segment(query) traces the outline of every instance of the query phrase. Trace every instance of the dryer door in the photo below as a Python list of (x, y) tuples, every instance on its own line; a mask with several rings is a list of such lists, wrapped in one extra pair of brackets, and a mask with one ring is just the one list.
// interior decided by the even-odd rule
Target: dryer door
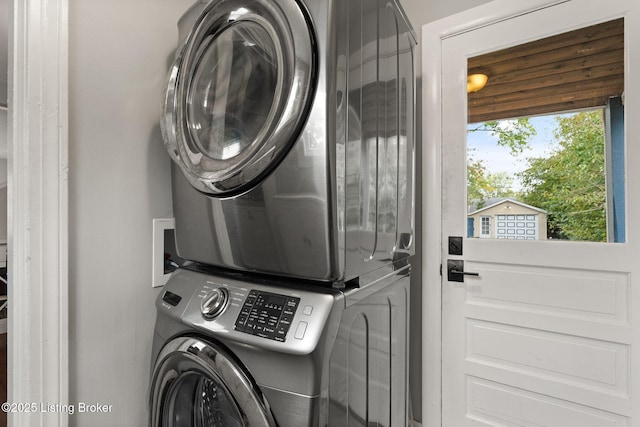
[(150, 422), (151, 427), (196, 427), (216, 426), (239, 427), (276, 427), (275, 422), (261, 393), (245, 372), (233, 359), (218, 348), (206, 342), (190, 337), (182, 337), (169, 342), (159, 354), (151, 381)]
[(315, 87), (315, 45), (307, 17), (295, 0), (228, 0), (223, 2), (211, 2), (201, 13), (188, 37), (179, 49), (170, 73), (161, 125), (166, 147), (193, 187), (212, 196), (227, 197), (248, 191), (277, 166), (297, 138), (309, 110)]

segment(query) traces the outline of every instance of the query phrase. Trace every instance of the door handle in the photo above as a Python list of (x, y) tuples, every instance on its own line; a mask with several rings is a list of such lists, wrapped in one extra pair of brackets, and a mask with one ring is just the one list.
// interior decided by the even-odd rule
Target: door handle
[(464, 260), (447, 260), (447, 280), (451, 282), (464, 282), (464, 276), (479, 276), (479, 273), (473, 272), (468, 272), (464, 271)]

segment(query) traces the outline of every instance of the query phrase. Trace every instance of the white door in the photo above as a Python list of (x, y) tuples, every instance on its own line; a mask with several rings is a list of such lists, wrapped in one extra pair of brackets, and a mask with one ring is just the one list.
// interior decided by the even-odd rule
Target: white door
[[(640, 225), (640, 126), (640, 85), (632, 78), (640, 75), (640, 3), (636, 0), (611, 0), (604, 2), (573, 0), (527, 13), (443, 39), (442, 44), (442, 290), (442, 425), (446, 427), (493, 426), (619, 427), (640, 425), (640, 340)], [(467, 109), (466, 78), (467, 58), (621, 17), (625, 18), (626, 208), (627, 227), (626, 243), (599, 243), (540, 241), (521, 241), (464, 238), (462, 256), (448, 255), (448, 236), (466, 236), (466, 125)], [(466, 276), (463, 283), (447, 281), (447, 259), (464, 260), (464, 271), (479, 273), (478, 277)]]

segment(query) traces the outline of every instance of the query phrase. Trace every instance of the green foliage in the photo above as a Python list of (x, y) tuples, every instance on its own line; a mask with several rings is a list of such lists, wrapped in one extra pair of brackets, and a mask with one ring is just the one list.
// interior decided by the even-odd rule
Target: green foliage
[(514, 179), (505, 172), (497, 172), (488, 174), (487, 179), (490, 185), (491, 191), (487, 194), (488, 198), (493, 198), (508, 197), (512, 198), (516, 196), (516, 195), (512, 189)]
[[(467, 171), (467, 200), (468, 206), (473, 206), (478, 209), (483, 207), (487, 199), (499, 197), (516, 197), (512, 189), (513, 179), (504, 172), (489, 173), (481, 160), (475, 159), (472, 152), (468, 152)], [(510, 150), (511, 155), (516, 156), (520, 154), (529, 147), (528, 140), (536, 134), (535, 128), (529, 122), (528, 118), (521, 118), (512, 120), (492, 121), (477, 124), (468, 128), (468, 132), (489, 132), (492, 136), (497, 137), (497, 144)]]
[(582, 241), (606, 241), (606, 200), (603, 115), (601, 111), (591, 111), (556, 118), (558, 125), (554, 133), (560, 145), (548, 158), (529, 158), (529, 168), (519, 174), (526, 189), (523, 202), (548, 211), (549, 237)]
[[(478, 209), (484, 207), (484, 203), (487, 199), (499, 197), (514, 197), (515, 195), (512, 189), (513, 179), (504, 172), (491, 173), (487, 171), (482, 161), (474, 158), (473, 152), (468, 152), (467, 171), (467, 200), (468, 206), (473, 206)], [(535, 128), (529, 122), (528, 118), (519, 118), (521, 119), (484, 122), (468, 128), (468, 132), (489, 132), (492, 136), (497, 137), (497, 144), (510, 150), (511, 155), (516, 156), (520, 154), (529, 147), (528, 140), (536, 134)]]
[(475, 205), (480, 208), (482, 203), (488, 197), (484, 196), (491, 190), (486, 176), (487, 172), (486, 169), (480, 160), (475, 160), (468, 156), (467, 169), (467, 206)]
[(481, 160), (478, 160), (468, 157), (467, 170), (467, 206), (473, 206), (477, 209), (484, 207), (484, 203), (487, 199), (501, 197), (514, 197), (515, 195), (512, 189), (513, 182), (513, 178), (504, 172), (491, 173), (487, 171)]
[(536, 130), (530, 123), (528, 118), (519, 118), (519, 119), (495, 121), (490, 121), (477, 124), (476, 127), (467, 129), (470, 132), (490, 132), (491, 135), (498, 138), (497, 145), (509, 148), (512, 155), (516, 156), (522, 153), (524, 149), (529, 148), (528, 140), (536, 134)]

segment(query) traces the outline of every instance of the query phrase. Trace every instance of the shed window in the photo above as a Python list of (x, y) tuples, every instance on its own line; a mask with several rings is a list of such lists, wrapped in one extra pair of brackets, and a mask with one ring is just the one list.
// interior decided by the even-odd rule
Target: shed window
[(481, 237), (490, 237), (491, 230), (490, 225), (490, 217), (486, 216), (482, 217), (481, 218)]

